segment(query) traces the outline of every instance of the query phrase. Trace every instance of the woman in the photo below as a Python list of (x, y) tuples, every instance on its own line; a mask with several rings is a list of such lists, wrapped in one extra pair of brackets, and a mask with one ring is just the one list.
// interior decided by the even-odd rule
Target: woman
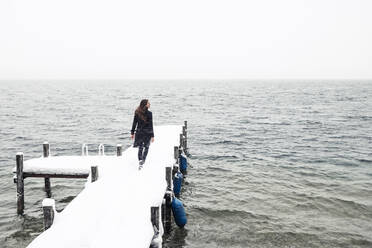
[(146, 99), (142, 99), (140, 104), (135, 111), (133, 123), (131, 131), (131, 139), (134, 139), (134, 132), (135, 134), (134, 147), (139, 147), (138, 153), (138, 157), (140, 166), (140, 170), (145, 162), (148, 152), (150, 144), (150, 139), (152, 143), (154, 141), (153, 122), (152, 117), (152, 113), (148, 110), (150, 107), (150, 102)]

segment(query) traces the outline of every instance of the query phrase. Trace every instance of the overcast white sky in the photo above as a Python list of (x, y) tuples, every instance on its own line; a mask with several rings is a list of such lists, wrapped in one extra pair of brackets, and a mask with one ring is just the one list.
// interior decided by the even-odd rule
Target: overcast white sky
[(372, 0), (241, 0), (151, 0), (147, 1), (135, 0), (130, 1), (122, 0), (0, 0), (0, 79), (69, 79), (180, 78), (367, 78), (372, 79)]

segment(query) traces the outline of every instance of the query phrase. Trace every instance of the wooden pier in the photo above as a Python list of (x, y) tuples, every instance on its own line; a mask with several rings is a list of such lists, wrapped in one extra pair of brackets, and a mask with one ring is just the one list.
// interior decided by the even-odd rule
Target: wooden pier
[[(132, 147), (122, 152), (122, 145), (117, 145), (116, 155), (112, 156), (104, 155), (104, 145), (99, 146), (99, 155), (95, 156), (88, 155), (88, 146), (82, 146), (82, 156), (50, 156), (50, 146), (46, 141), (43, 145), (43, 157), (23, 161), (23, 153), (18, 153), (16, 157), (15, 180), (17, 187), (17, 214), (24, 214), (25, 191), (24, 179), (34, 177), (44, 177), (46, 197), (43, 202), (44, 224), (45, 231), (30, 244), (28, 248), (71, 247), (154, 247), (161, 247), (163, 233), (170, 229), (172, 221), (171, 206), (173, 195), (173, 176), (179, 169), (179, 155), (187, 152), (187, 121), (184, 126), (165, 126), (155, 127), (155, 142), (151, 144), (149, 154), (143, 169), (138, 171), (137, 149)], [(61, 212), (57, 213), (55, 209), (55, 201), (51, 199), (52, 193), (51, 178), (87, 178), (87, 182), (82, 192)], [(76, 233), (77, 228), (82, 234)], [(103, 229), (102, 223), (106, 223)]]

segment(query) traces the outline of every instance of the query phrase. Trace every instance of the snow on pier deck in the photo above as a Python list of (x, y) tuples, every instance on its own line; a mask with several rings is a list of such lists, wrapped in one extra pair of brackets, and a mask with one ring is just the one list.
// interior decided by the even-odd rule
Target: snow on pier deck
[(167, 185), (165, 177), (165, 167), (173, 166), (175, 162), (174, 155), (174, 147), (179, 145), (179, 137), (182, 132), (182, 126), (160, 126), (155, 128), (155, 142), (151, 144), (147, 159), (142, 170), (138, 170), (137, 148), (130, 147), (123, 152), (122, 156), (66, 156), (32, 159), (24, 162), (24, 172), (36, 174), (40, 173), (55, 174), (74, 174), (78, 175), (89, 174), (90, 167), (97, 165), (99, 177), (97, 181), (93, 183), (88, 180), (82, 192), (61, 212), (56, 214), (53, 225), (47, 230), (38, 236), (27, 248), (33, 248), (68, 247), (72, 248), (121, 247), (129, 247), (148, 248), (154, 235), (150, 210), (152, 206), (161, 206)]

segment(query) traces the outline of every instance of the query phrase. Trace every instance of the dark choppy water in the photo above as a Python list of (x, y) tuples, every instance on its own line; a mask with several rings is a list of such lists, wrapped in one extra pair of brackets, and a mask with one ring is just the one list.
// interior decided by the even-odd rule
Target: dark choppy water
[[(190, 161), (193, 167), (189, 172), (182, 196), (188, 215), (188, 226), (184, 229), (174, 228), (166, 243), (165, 247), (372, 247), (372, 82), (345, 81), (239, 82), (220, 81), (216, 82), (181, 81), (143, 82), (61, 82), (0, 82), (0, 89), (0, 185), (1, 196), (0, 209), (0, 247), (26, 247), (42, 230), (41, 202), (44, 196), (42, 179), (26, 179), (26, 217), (16, 217), (15, 186), (12, 182), (11, 170), (15, 163), (15, 153), (23, 151), (26, 159), (41, 155), (42, 141), (50, 141), (53, 155), (80, 154), (81, 143), (88, 143), (95, 147), (101, 142), (113, 154), (117, 142), (129, 146), (129, 132), (133, 110), (143, 96), (151, 100), (155, 124), (182, 124), (184, 119), (189, 121), (189, 143), (193, 157)], [(52, 188), (58, 209), (63, 209), (83, 187), (84, 180), (53, 179)]]

